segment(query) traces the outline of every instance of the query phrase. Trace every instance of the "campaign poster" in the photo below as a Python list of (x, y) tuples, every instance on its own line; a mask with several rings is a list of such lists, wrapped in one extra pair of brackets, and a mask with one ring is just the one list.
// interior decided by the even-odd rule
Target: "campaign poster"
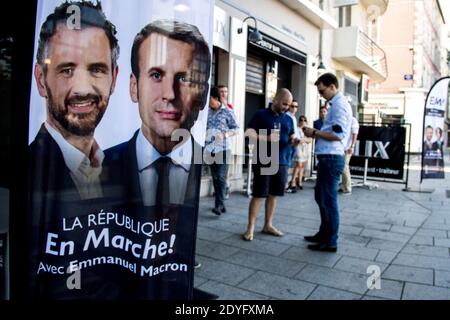
[(439, 79), (433, 86), (427, 96), (425, 104), (424, 118), (423, 135), (422, 160), (421, 180), (433, 178), (436, 179), (445, 179), (444, 165), (444, 138), (445, 112), (448, 102), (448, 89), (450, 77)]
[(212, 47), (213, 0), (126, 0), (78, 1), (40, 0), (37, 8), (32, 90), (30, 101), (29, 136), (29, 210), (28, 214), (29, 294), (31, 299), (191, 299), (193, 290), (193, 272), (203, 145), (205, 137)]

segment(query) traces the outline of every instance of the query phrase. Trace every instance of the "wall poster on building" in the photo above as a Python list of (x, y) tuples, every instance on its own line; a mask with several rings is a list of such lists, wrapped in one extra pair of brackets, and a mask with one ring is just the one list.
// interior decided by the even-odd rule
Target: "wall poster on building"
[(205, 136), (211, 60), (213, 9), (213, 0), (168, 1), (164, 0), (120, 0), (84, 1), (38, 0), (29, 127), (29, 294), (35, 299), (192, 299), (194, 258), (202, 157), (201, 150)]
[(444, 137), (445, 112), (447, 108), (448, 101), (449, 85), (450, 77), (445, 77), (437, 81), (432, 87), (427, 96), (425, 104), (424, 118), (423, 135), (422, 159), (421, 182), (423, 179), (436, 178), (445, 178), (444, 165)]

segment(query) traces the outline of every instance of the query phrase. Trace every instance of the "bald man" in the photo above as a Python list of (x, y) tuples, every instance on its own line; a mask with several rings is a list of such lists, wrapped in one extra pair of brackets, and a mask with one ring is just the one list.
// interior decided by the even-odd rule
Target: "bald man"
[[(278, 154), (271, 155), (269, 163), (262, 164), (258, 160), (252, 167), (254, 176), (252, 197), (249, 207), (249, 217), (247, 230), (243, 236), (244, 240), (249, 241), (253, 240), (254, 230), (257, 216), (264, 198), (266, 199), (265, 206), (266, 210), (265, 215), (265, 222), (262, 232), (274, 236), (283, 236), (282, 232), (273, 226), (272, 221), (275, 212), (277, 196), (283, 196), (288, 175), (289, 157), (289, 144), (298, 145), (299, 140), (296, 138), (292, 119), (285, 113), (292, 103), (293, 98), (289, 90), (285, 89), (280, 89), (277, 93), (270, 107), (257, 112), (249, 123), (246, 134), (252, 139), (258, 141), (258, 152), (261, 156), (262, 145), (276, 143), (279, 145)], [(268, 175), (264, 174), (267, 168), (275, 166), (279, 167), (274, 174)], [(269, 145), (268, 150), (272, 149)]]

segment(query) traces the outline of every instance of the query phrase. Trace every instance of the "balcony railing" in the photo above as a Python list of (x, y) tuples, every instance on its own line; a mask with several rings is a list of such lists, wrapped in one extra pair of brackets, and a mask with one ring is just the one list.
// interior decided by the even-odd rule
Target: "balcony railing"
[(363, 57), (363, 60), (374, 69), (386, 78), (388, 75), (386, 55), (383, 49), (376, 43), (366, 34), (359, 29), (359, 40), (357, 45), (358, 55), (359, 56)]
[(346, 65), (352, 70), (367, 74), (376, 82), (381, 82), (385, 80), (388, 74), (386, 56), (385, 52), (366, 34), (358, 27), (347, 27), (339, 28), (334, 31), (334, 42), (332, 58), (337, 60)]

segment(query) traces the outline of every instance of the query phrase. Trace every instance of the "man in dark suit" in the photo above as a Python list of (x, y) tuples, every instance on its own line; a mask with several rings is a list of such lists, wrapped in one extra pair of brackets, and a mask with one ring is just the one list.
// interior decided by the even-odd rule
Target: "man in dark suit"
[[(30, 147), (30, 154), (32, 169), (33, 186), (41, 185), (42, 189), (33, 187), (33, 192), (57, 192), (66, 191), (73, 194), (74, 199), (88, 199), (102, 197), (100, 181), (101, 167), (104, 156), (94, 138), (94, 131), (105, 113), (110, 97), (114, 90), (118, 72), (117, 61), (119, 49), (114, 26), (107, 20), (101, 9), (101, 5), (94, 5), (88, 1), (76, 4), (80, 8), (81, 30), (70, 29), (66, 23), (70, 16), (67, 12), (67, 8), (75, 3), (66, 3), (56, 8), (54, 13), (48, 16), (41, 29), (35, 69), (34, 74), (40, 95), (46, 99), (47, 118)], [(36, 177), (35, 172), (42, 172), (40, 165), (45, 168), (45, 176)], [(76, 43), (76, 48), (71, 44)]]
[[(188, 193), (189, 177), (192, 170), (197, 170), (202, 161), (201, 148), (192, 138), (190, 132), (201, 110), (205, 107), (208, 90), (208, 83), (211, 58), (208, 45), (196, 27), (189, 24), (166, 20), (158, 20), (143, 28), (135, 38), (132, 50), (132, 73), (130, 79), (130, 95), (133, 102), (138, 103), (142, 124), (129, 141), (106, 150), (108, 172), (114, 175), (112, 167), (116, 168), (119, 163), (126, 166), (127, 177), (117, 176), (112, 180), (124, 179), (132, 185), (127, 186), (126, 192), (133, 191), (133, 195), (139, 198), (144, 206), (157, 206), (161, 200), (165, 201), (163, 205), (184, 203), (186, 193)], [(170, 194), (168, 199), (160, 199), (156, 196), (163, 190), (158, 190), (158, 183), (161, 179), (158, 170), (162, 166), (158, 163), (162, 159), (170, 163), (162, 165), (169, 167), (169, 182)], [(135, 181), (130, 181), (129, 172), (134, 174)]]
[(319, 110), (319, 119), (315, 120), (313, 123), (313, 128), (319, 130), (322, 128), (323, 124), (324, 121), (328, 111), (328, 109), (326, 105), (322, 106), (321, 106)]
[[(152, 237), (152, 242), (156, 243), (164, 241), (170, 244), (170, 236), (177, 235), (172, 254), (162, 257), (157, 257), (150, 262), (154, 265), (161, 265), (169, 263), (182, 263), (193, 267), (194, 261), (196, 219), (198, 207), (202, 159), (202, 147), (195, 142), (190, 132), (201, 110), (206, 106), (211, 59), (208, 44), (195, 26), (171, 20), (157, 20), (144, 27), (136, 36), (133, 44), (131, 56), (132, 72), (130, 79), (130, 94), (132, 101), (138, 104), (142, 124), (130, 140), (105, 151), (105, 173), (116, 186), (121, 186), (125, 204), (121, 210), (144, 221), (159, 221), (166, 218), (169, 223), (167, 232), (163, 232)], [(169, 272), (154, 278), (147, 286), (136, 285), (140, 296), (151, 297), (162, 299), (185, 299), (191, 297), (188, 288), (192, 286), (193, 269), (189, 267), (187, 272)]]
[[(105, 113), (110, 97), (114, 90), (118, 72), (117, 61), (119, 50), (115, 27), (106, 18), (99, 3), (95, 4), (89, 1), (81, 2), (66, 2), (57, 7), (46, 19), (41, 28), (34, 74), (39, 93), (46, 101), (47, 117), (29, 148), (29, 212), (30, 284), (29, 293), (31, 297), (59, 299), (102, 296), (113, 290), (106, 276), (95, 286), (86, 286), (84, 291), (69, 291), (66, 284), (67, 277), (65, 265), (68, 261), (66, 255), (73, 259), (78, 259), (75, 249), (82, 244), (86, 228), (72, 233), (68, 229), (76, 218), (82, 219), (91, 213), (104, 207), (97, 202), (105, 196), (102, 187), (102, 163), (105, 156), (94, 138), (94, 131)], [(67, 22), (71, 17), (72, 12), (68, 7), (76, 4), (79, 10), (79, 28), (70, 28)], [(58, 251), (53, 246), (65, 242), (71, 245), (67, 252)], [(96, 270), (88, 270), (82, 274), (87, 285), (94, 277), (90, 277)], [(46, 268), (47, 264), (59, 269), (58, 275)]]

